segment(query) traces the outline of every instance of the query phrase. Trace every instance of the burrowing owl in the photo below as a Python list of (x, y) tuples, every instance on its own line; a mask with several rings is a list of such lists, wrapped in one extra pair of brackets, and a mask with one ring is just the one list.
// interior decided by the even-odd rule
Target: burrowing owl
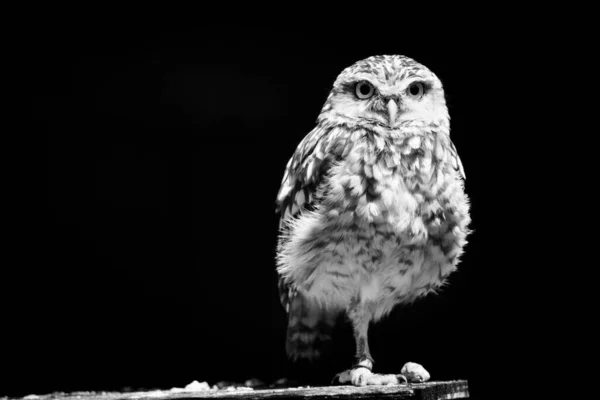
[(277, 258), (281, 300), (288, 312), (287, 353), (292, 358), (316, 359), (330, 338), (331, 328), (339, 313), (346, 313), (352, 325), (356, 343), (356, 366), (337, 375), (340, 382), (358, 385), (397, 383), (399, 378), (417, 381), (429, 380), (429, 374), (417, 364), (407, 362), (399, 375), (372, 374), (373, 361), (369, 349), (367, 334), (369, 324), (388, 314), (397, 304), (410, 302), (439, 288), (457, 265), (469, 232), (469, 203), (463, 187), (464, 169), (449, 135), (449, 117), (441, 81), (428, 68), (407, 57), (396, 55), (368, 57), (345, 69), (337, 78), (317, 121), (317, 125), (302, 141), (288, 163), (277, 199), (281, 219)]

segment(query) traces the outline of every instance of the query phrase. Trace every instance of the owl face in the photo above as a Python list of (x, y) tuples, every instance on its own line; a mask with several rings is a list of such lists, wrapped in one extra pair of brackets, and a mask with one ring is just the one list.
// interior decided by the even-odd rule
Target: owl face
[(389, 56), (374, 56), (358, 62), (343, 71), (336, 80), (324, 109), (354, 120), (358, 123), (367, 123), (383, 125), (391, 129), (397, 128), (405, 121), (421, 120), (428, 122), (447, 119), (448, 115), (442, 85), (437, 76), (424, 66), (407, 57), (396, 55)]

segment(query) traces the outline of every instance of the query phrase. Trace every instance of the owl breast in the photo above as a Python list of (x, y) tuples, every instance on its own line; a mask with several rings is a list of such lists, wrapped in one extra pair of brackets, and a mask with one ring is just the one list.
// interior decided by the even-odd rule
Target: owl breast
[(468, 219), (467, 200), (462, 189), (462, 183), (435, 154), (435, 134), (384, 136), (371, 133), (354, 143), (346, 158), (332, 166), (329, 177), (320, 188), (321, 203), (314, 212), (303, 213), (297, 221), (282, 249), (279, 272), (306, 295), (332, 307), (343, 308), (355, 295), (377, 305), (374, 317), (379, 318), (389, 312), (395, 304), (412, 301), (442, 285), (447, 275), (454, 270), (465, 241)]

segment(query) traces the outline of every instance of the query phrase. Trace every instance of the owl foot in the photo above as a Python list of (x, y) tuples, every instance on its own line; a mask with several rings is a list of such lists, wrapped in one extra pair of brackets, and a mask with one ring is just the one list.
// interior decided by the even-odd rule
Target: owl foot
[(388, 385), (409, 384), (413, 382), (418, 383), (424, 382), (430, 379), (430, 375), (420, 364), (409, 362), (403, 366), (400, 374), (373, 374), (370, 369), (362, 366), (357, 366), (351, 369), (342, 372), (335, 375), (333, 379), (332, 383), (345, 384), (350, 384), (356, 386), (379, 385)]
[[(342, 372), (335, 375), (332, 383), (344, 384), (348, 384), (356, 386), (379, 385), (392, 385), (400, 383), (397, 375), (389, 374), (390, 375), (376, 374), (373, 373), (367, 368), (359, 366)], [(404, 383), (407, 380), (403, 377)]]
[(403, 367), (400, 375), (410, 382), (414, 382), (419, 383), (427, 381), (430, 379), (430, 374), (424, 368), (424, 367), (419, 364), (411, 362), (407, 362)]

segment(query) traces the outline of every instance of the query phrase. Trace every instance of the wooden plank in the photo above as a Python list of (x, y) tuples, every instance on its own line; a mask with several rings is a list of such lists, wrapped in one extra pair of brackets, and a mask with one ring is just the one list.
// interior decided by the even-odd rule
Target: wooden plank
[(111, 392), (107, 393), (79, 392), (69, 394), (63, 393), (41, 396), (26, 396), (21, 400), (214, 400), (302, 400), (371, 399), (390, 399), (440, 400), (469, 398), (468, 385), (465, 380), (442, 382), (430, 382), (408, 385), (372, 386), (360, 387), (346, 386), (307, 387), (253, 390), (249, 388), (239, 388), (235, 390), (219, 389), (188, 391), (160, 390), (144, 392), (119, 393)]

